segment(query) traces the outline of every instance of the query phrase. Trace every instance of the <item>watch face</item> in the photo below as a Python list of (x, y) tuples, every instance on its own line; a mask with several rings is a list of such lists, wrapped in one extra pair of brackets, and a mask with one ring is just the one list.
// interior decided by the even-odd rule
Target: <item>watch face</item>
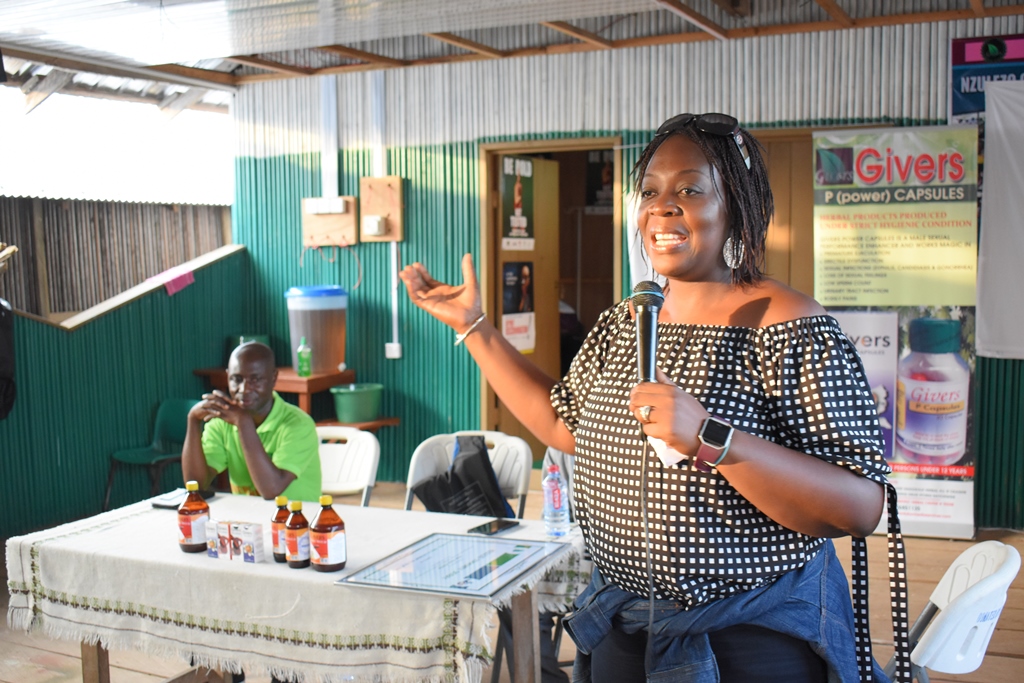
[(710, 445), (718, 447), (724, 446), (729, 435), (733, 428), (726, 423), (713, 418), (708, 418), (705, 422), (701, 432), (704, 441)]

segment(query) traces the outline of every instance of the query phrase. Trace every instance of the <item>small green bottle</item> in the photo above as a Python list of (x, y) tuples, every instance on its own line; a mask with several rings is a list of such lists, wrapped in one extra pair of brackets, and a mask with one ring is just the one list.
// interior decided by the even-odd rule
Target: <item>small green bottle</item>
[(301, 377), (307, 377), (311, 375), (312, 361), (312, 352), (311, 347), (307, 345), (305, 337), (302, 337), (297, 348), (297, 375)]

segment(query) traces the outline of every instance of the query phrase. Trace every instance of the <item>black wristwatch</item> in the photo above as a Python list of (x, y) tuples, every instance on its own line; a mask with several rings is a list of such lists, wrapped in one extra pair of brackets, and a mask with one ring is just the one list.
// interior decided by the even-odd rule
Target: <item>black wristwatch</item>
[(729, 423), (722, 419), (714, 416), (709, 416), (702, 424), (698, 437), (701, 444), (694, 458), (694, 467), (703, 472), (711, 472), (712, 467), (716, 466), (723, 460), (727, 453), (735, 430)]

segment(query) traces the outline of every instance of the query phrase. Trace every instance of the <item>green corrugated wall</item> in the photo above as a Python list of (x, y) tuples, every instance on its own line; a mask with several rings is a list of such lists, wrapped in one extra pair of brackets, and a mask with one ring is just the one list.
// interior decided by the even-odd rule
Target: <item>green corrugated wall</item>
[[(13, 410), (0, 427), (0, 539), (100, 512), (111, 451), (148, 444), (158, 403), (165, 397), (198, 397), (204, 388), (191, 369), (224, 364), (225, 338), (246, 328), (246, 286), (252, 274), (244, 251), (195, 272), (195, 283), (171, 297), (159, 289), (70, 332), (26, 317), (15, 316), (16, 381), (18, 396)], [(142, 470), (119, 473), (111, 500), (113, 507), (141, 499), (149, 495), (148, 477)], [(165, 483), (169, 488), (181, 484), (180, 468), (165, 472)]]
[(1024, 361), (978, 357), (976, 366), (975, 413), (977, 462), (975, 479), (976, 523), (980, 527), (1024, 529)]
[[(391, 340), (391, 248), (389, 243), (363, 243), (348, 249), (302, 250), (301, 242), (300, 199), (320, 193), (317, 155), (237, 160), (237, 198), (234, 217), (234, 241), (248, 245), (253, 261), (255, 277), (250, 286), (254, 310), (253, 331), (269, 334), (280, 365), (290, 363), (287, 310), (283, 294), (290, 285), (337, 284), (348, 290), (346, 364), (357, 373), (357, 380), (383, 383), (382, 415), (400, 417), (400, 427), (380, 429), (381, 459), (378, 479), (404, 481), (409, 457), (418, 443), (432, 434), (479, 427), (479, 373), (465, 349), (452, 347), (452, 334), (408, 302), (404, 289), (400, 292), (400, 330), (403, 358), (396, 360), (384, 359), (384, 343)], [(388, 161), (389, 173), (405, 178), (405, 241), (399, 244), (401, 263), (423, 261), (442, 280), (461, 278), (459, 263), (464, 251), (478, 255), (479, 205), (477, 194), (477, 144), (463, 143), (417, 148), (391, 150)], [(339, 194), (359, 195), (359, 177), (371, 175), (369, 154), (357, 149), (339, 152)], [(314, 397), (314, 417), (329, 418), (333, 407), (328, 393)]]

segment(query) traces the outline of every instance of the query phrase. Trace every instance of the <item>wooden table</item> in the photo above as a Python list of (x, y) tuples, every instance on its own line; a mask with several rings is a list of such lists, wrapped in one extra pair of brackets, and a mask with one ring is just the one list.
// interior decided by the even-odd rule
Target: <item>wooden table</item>
[[(361, 680), (381, 679), (413, 683), (427, 677), (445, 678), (462, 683), (478, 683), (487, 652), (495, 651), (483, 623), (496, 620), (495, 604), (486, 599), (334, 584), (336, 580), (389, 555), (434, 532), (462, 534), (486, 518), (459, 515), (336, 505), (346, 524), (349, 564), (340, 572), (326, 574), (275, 563), (271, 556), (269, 520), (274, 503), (250, 496), (218, 495), (210, 500), (212, 519), (264, 522), (265, 563), (250, 564), (179, 551), (175, 511), (155, 509), (147, 501), (7, 541), (10, 599), (8, 615), (10, 626), (82, 642), (83, 681), (109, 681), (107, 650), (96, 641), (116, 643), (117, 648), (196, 658), (224, 669), (240, 666), (255, 675), (274, 667), (309, 680), (337, 676), (340, 670)], [(552, 611), (546, 577), (580, 555), (583, 540), (575, 533), (559, 551), (542, 559), (520, 583), (523, 592), (510, 597), (516, 683), (540, 683), (538, 609)], [(546, 540), (542, 521), (523, 520), (502, 538)], [(583, 586), (572, 586), (572, 595), (558, 595), (558, 605), (572, 599)]]
[(400, 424), (400, 418), (396, 417), (381, 417), (375, 420), (363, 422), (356, 422), (348, 423), (335, 420), (324, 420), (316, 422), (317, 426), (339, 426), (352, 427), (361, 430), (376, 433), (380, 428), (388, 426), (396, 426)]
[[(291, 366), (278, 367), (278, 376), (274, 389), (279, 392), (297, 394), (299, 407), (307, 413), (311, 413), (312, 394), (327, 390), (335, 385), (356, 383), (356, 371), (348, 369), (339, 372), (315, 373), (307, 377), (299, 377)], [(212, 389), (228, 390), (227, 373), (226, 368), (203, 368), (193, 370), (194, 375), (205, 378)]]

